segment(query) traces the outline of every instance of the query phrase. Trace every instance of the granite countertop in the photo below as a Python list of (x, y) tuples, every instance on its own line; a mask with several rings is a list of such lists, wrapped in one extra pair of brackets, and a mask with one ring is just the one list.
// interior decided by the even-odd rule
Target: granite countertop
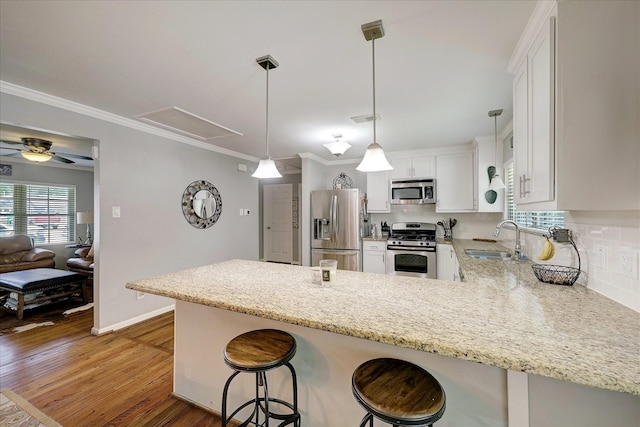
[(232, 260), (127, 283), (127, 288), (167, 297), (389, 344), (600, 388), (640, 395), (640, 314), (579, 285), (561, 286), (540, 283), (534, 278), (529, 261), (473, 261), (464, 254), (464, 248), (489, 249), (497, 245), (467, 240), (454, 240), (453, 244), (466, 278), (464, 282), (412, 278), (338, 270), (336, 284), (329, 286), (312, 284), (312, 268), (307, 267), (242, 260)]

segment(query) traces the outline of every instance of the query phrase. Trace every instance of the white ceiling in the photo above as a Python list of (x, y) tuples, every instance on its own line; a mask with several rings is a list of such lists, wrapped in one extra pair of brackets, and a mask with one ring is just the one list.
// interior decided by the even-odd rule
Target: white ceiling
[(372, 114), (372, 44), (364, 39), (360, 25), (382, 18), (386, 35), (375, 42), (376, 78), (377, 140), (387, 152), (469, 143), (474, 136), (492, 136), (495, 126), (487, 111), (501, 108), (505, 111), (498, 119), (499, 130), (512, 119), (512, 76), (504, 69), (537, 2), (520, 0), (479, 1), (0, 1), (0, 79), (132, 119), (141, 114), (175, 106), (243, 134), (206, 141), (221, 147), (258, 158), (265, 157), (266, 73), (254, 60), (270, 53), (281, 65), (269, 73), (269, 115), (270, 153), (273, 158), (290, 157), (298, 153), (313, 153), (327, 160), (335, 159), (321, 144), (332, 141), (332, 135), (339, 132), (353, 146), (341, 159), (359, 158), (372, 140), (372, 123), (355, 124), (350, 117)]

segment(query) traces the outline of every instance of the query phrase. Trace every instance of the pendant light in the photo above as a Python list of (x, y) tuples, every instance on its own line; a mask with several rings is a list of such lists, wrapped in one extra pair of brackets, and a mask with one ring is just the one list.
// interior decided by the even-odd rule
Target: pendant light
[(269, 73), (269, 69), (274, 69), (279, 66), (278, 62), (273, 58), (269, 54), (256, 59), (256, 62), (266, 70), (266, 152), (267, 158), (260, 160), (259, 164), (256, 170), (252, 175), (252, 177), (259, 178), (278, 178), (282, 177), (276, 166), (274, 161), (269, 157), (269, 82), (268, 77)]
[(341, 134), (334, 134), (333, 137), (337, 140), (334, 142), (326, 143), (322, 145), (329, 150), (332, 154), (338, 157), (346, 152), (351, 146), (347, 141), (341, 140), (342, 136)]
[[(502, 108), (498, 110), (492, 110), (488, 112), (489, 117), (494, 117), (495, 142), (495, 157), (496, 171), (497, 169), (497, 154), (498, 150), (497, 135), (497, 116), (501, 115), (503, 111)], [(496, 190), (503, 189), (506, 187), (499, 174), (496, 172), (493, 176), (490, 183), (489, 190)]]
[(363, 159), (356, 169), (362, 172), (372, 172), (392, 170), (393, 168), (386, 159), (382, 147), (377, 143), (376, 136), (376, 121), (377, 117), (376, 113), (375, 94), (375, 39), (380, 38), (384, 36), (384, 32), (381, 19), (373, 22), (368, 23), (361, 26), (362, 31), (366, 40), (371, 40), (372, 44), (373, 80), (373, 143), (368, 146)]

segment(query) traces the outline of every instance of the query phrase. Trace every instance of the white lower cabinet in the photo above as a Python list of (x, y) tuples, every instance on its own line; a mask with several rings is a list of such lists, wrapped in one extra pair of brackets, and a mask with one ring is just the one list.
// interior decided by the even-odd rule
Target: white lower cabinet
[(453, 246), (446, 244), (439, 244), (437, 247), (436, 259), (437, 265), (437, 279), (442, 280), (461, 281), (459, 270), (459, 265), (457, 257), (453, 248)]
[(380, 273), (385, 275), (386, 257), (386, 241), (375, 241), (363, 240), (363, 272)]

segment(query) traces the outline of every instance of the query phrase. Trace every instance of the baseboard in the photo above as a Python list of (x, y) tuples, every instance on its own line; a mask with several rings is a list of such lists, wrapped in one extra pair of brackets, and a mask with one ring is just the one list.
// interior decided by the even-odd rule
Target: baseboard
[(93, 327), (91, 330), (91, 334), (97, 336), (119, 330), (133, 325), (168, 312), (174, 311), (175, 307), (175, 303), (170, 305), (150, 312), (112, 325), (107, 327), (101, 328), (97, 328)]

